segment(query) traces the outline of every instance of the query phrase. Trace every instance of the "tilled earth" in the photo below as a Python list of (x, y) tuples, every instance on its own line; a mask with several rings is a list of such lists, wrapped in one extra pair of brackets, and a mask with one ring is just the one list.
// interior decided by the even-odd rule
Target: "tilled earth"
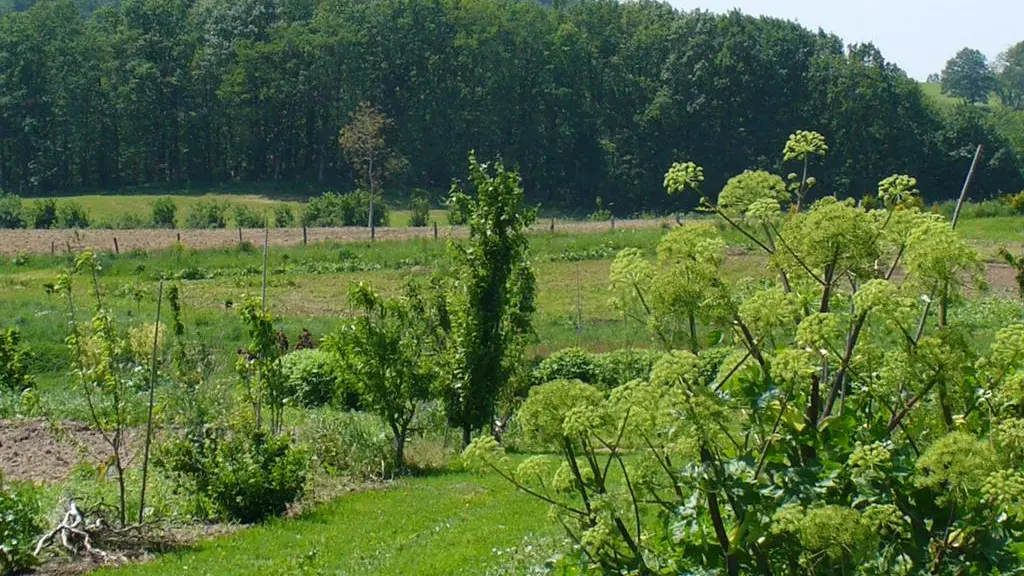
[(73, 469), (81, 463), (94, 463), (107, 460), (112, 450), (98, 431), (91, 429), (85, 424), (73, 422), (60, 422), (53, 425), (45, 420), (31, 419), (0, 420), (0, 469), (7, 480), (53, 483), (66, 479)]

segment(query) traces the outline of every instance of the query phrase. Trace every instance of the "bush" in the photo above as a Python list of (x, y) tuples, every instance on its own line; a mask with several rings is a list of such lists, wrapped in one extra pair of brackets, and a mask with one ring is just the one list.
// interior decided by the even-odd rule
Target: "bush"
[(197, 498), (197, 511), (201, 513), (209, 510), (223, 518), (244, 523), (252, 523), (283, 514), (289, 505), (298, 500), (304, 492), (308, 471), (307, 455), (304, 450), (293, 446), (289, 438), (275, 436), (247, 425), (236, 429), (214, 428), (207, 431), (204, 439), (183, 438), (173, 442), (162, 450), (155, 463), (174, 475), (180, 484), (179, 488)]
[(36, 539), (43, 533), (44, 529), (39, 520), (40, 514), (39, 493), (34, 488), (26, 487), (17, 488), (4, 485), (2, 477), (0, 477), (0, 574), (6, 575), (20, 573), (36, 565), (38, 560), (33, 553)]
[(12, 327), (0, 333), (0, 391), (7, 391), (19, 393), (31, 387), (33, 383), (32, 378), (29, 374), (27, 365), (30, 358), (30, 354), (27, 347), (23, 343), (20, 331), (16, 327)]
[(0, 192), (0, 229), (16, 229), (25, 227), (22, 218), (22, 202), (19, 196)]
[(381, 418), (375, 415), (361, 412), (337, 412), (330, 409), (314, 413), (305, 441), (311, 448), (317, 460), (328, 474), (349, 476), (360, 479), (382, 479), (391, 477), (395, 473), (393, 452), (394, 448), (391, 432)]
[(246, 205), (236, 205), (233, 210), (234, 221), (236, 226), (242, 228), (263, 228), (268, 225), (267, 218), (265, 213)]
[(609, 221), (612, 217), (612, 212), (604, 206), (602, 198), (598, 196), (595, 201), (595, 211), (588, 216), (589, 221), (598, 222)]
[(225, 215), (229, 207), (229, 203), (212, 200), (204, 200), (198, 202), (192, 206), (186, 220), (186, 224), (188, 228), (197, 229), (218, 229), (226, 227), (226, 219)]
[(594, 356), (597, 374), (596, 380), (593, 384), (609, 389), (619, 387), (635, 380), (646, 380), (650, 375), (651, 370), (656, 362), (663, 354), (659, 352), (650, 350), (626, 348)]
[(540, 362), (533, 374), (534, 384), (542, 384), (557, 380), (578, 380), (590, 384), (597, 384), (599, 380), (599, 367), (591, 354), (579, 348), (567, 348), (555, 352)]
[(149, 223), (140, 216), (133, 213), (119, 213), (93, 223), (93, 228), (115, 230), (129, 230), (146, 228)]
[(88, 228), (90, 223), (88, 213), (82, 205), (74, 201), (67, 201), (59, 204), (57, 209), (56, 222), (57, 227), (63, 229), (71, 229)]
[(291, 207), (285, 204), (276, 204), (274, 207), (274, 223), (277, 228), (289, 228), (293, 226), (295, 222), (295, 217)]
[(152, 223), (155, 228), (175, 228), (176, 222), (177, 207), (175, 202), (169, 197), (156, 199), (152, 206)]
[(1024, 191), (1022, 191), (1015, 195), (1008, 195), (1005, 199), (1005, 203), (1008, 204), (1012, 211), (1017, 214), (1024, 214)]
[(468, 224), (471, 210), (471, 200), (465, 193), (454, 191), (447, 202), (449, 212), (448, 215), (448, 224), (454, 226), (460, 226)]
[(288, 381), (289, 393), (301, 405), (308, 408), (325, 406), (334, 402), (339, 396), (340, 362), (336, 355), (319, 349), (302, 349), (288, 354), (282, 358), (282, 369)]
[(31, 203), (28, 208), (25, 220), (29, 228), (37, 229), (51, 229), (56, 225), (57, 219), (57, 207), (55, 199), (43, 199)]
[[(302, 221), (305, 226), (318, 227), (363, 226), (368, 225), (370, 194), (363, 191), (356, 191), (348, 194), (342, 195), (331, 192), (327, 192), (309, 201), (303, 214)], [(387, 226), (390, 221), (389, 209), (386, 203), (378, 199), (374, 204), (374, 220), (375, 226)]]
[(409, 222), (409, 227), (424, 227), (428, 225), (430, 214), (430, 205), (428, 199), (421, 197), (413, 198), (411, 205), (411, 212)]

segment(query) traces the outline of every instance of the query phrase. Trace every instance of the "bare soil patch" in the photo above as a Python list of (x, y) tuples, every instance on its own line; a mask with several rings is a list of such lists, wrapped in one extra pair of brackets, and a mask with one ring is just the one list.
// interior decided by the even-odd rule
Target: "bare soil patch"
[[(195, 230), (142, 229), (138, 230), (5, 230), (0, 233), (0, 255), (60, 253), (70, 250), (90, 249), (96, 251), (115, 252), (114, 238), (121, 253), (139, 250), (149, 251), (169, 248), (179, 240), (187, 248), (202, 249), (232, 247), (239, 243), (239, 229)], [(308, 228), (306, 237), (308, 243), (327, 242), (366, 242), (370, 240), (370, 230), (364, 227), (344, 227), (340, 228)], [(375, 236), (378, 241), (398, 241), (419, 238), (433, 238), (433, 227), (418, 228), (377, 228)], [(554, 230), (558, 232), (589, 233), (611, 230), (611, 222), (556, 222)], [(299, 228), (269, 230), (269, 243), (276, 246), (299, 245), (303, 239), (303, 230)], [(658, 220), (616, 220), (615, 229), (633, 229), (656, 228), (663, 224)], [(264, 229), (241, 229), (241, 240), (259, 245), (264, 241)], [(465, 237), (468, 233), (466, 227), (443, 227), (438, 230), (438, 238)], [(534, 225), (532, 232), (543, 232), (552, 229), (548, 221)]]
[(72, 422), (61, 422), (55, 426), (44, 420), (26, 419), (22, 420), (0, 420), (0, 469), (7, 480), (52, 483), (64, 481), (76, 466), (82, 463), (95, 463), (106, 459), (111, 451), (99, 432), (82, 423)]

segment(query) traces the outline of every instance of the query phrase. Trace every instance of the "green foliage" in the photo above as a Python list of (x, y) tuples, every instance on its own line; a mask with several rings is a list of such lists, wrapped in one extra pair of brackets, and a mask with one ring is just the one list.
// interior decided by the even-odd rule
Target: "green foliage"
[(599, 370), (597, 362), (590, 354), (579, 348), (566, 348), (553, 353), (542, 361), (533, 372), (533, 379), (536, 384), (542, 384), (558, 380), (577, 380), (587, 383), (593, 384), (597, 383)]
[(98, 229), (121, 230), (130, 230), (150, 228), (152, 224), (150, 221), (139, 215), (134, 213), (118, 213), (93, 221), (91, 227)]
[(289, 228), (294, 226), (295, 220), (295, 216), (290, 206), (283, 204), (276, 204), (273, 209), (274, 215), (274, 223), (277, 228)]
[[(577, 545), (583, 573), (857, 574), (1012, 573), (1024, 567), (1016, 544), (1024, 534), (1021, 466), (1024, 444), (1024, 325), (1011, 323), (1020, 313), (987, 313), (955, 299), (980, 275), (979, 257), (945, 220), (905, 205), (916, 185), (912, 177), (893, 177), (878, 185), (885, 208), (869, 212), (831, 196), (812, 203), (807, 210), (759, 227), (728, 217), (723, 208), (704, 196), (703, 205), (767, 254), (773, 279), (734, 283), (721, 273), (722, 245), (715, 227), (687, 225), (663, 237), (654, 263), (635, 250), (623, 250), (611, 268), (612, 281), (622, 310), (644, 320), (669, 351), (655, 363), (648, 377), (614, 388), (608, 396), (579, 382), (560, 382), (533, 388), (516, 421), (562, 454), (559, 467), (534, 457), (513, 468), (493, 439), (479, 438), (464, 454), (552, 506), (552, 513)], [(802, 186), (789, 188), (791, 202), (807, 190)], [(669, 189), (693, 188), (672, 176)], [(689, 331), (690, 338), (665, 337)]]
[(22, 336), (19, 328), (11, 327), (4, 331), (0, 332), (0, 391), (19, 393), (33, 386), (33, 379), (28, 370), (28, 363), (31, 357), (28, 347), (22, 341)]
[(156, 463), (179, 480), (182, 491), (196, 499), (197, 513), (201, 514), (208, 509), (223, 519), (245, 523), (255, 523), (270, 517), (282, 515), (290, 504), (298, 500), (304, 492), (308, 471), (308, 456), (305, 451), (293, 445), (288, 437), (275, 435), (251, 426), (245, 425), (228, 428), (214, 427), (207, 430), (204, 437), (197, 441), (187, 438), (178, 439), (165, 446)]
[(40, 229), (47, 229), (54, 228), (57, 224), (57, 202), (53, 199), (46, 199), (33, 202), (29, 205), (25, 219), (29, 228)]
[(307, 430), (305, 442), (309, 445), (317, 463), (330, 475), (346, 476), (358, 479), (371, 479), (384, 480), (392, 477), (396, 471), (394, 456), (394, 440), (387, 424), (378, 415), (360, 412), (338, 412), (325, 409), (314, 414)]
[(25, 223), (22, 217), (22, 202), (19, 196), (5, 193), (0, 189), (0, 229), (19, 229), (24, 227)]
[(341, 364), (337, 355), (318, 349), (301, 349), (290, 353), (281, 358), (281, 369), (288, 383), (288, 394), (297, 400), (299, 405), (309, 408), (320, 407), (334, 403), (340, 396)]
[(246, 205), (239, 204), (234, 206), (233, 211), (233, 216), (236, 227), (247, 228), (263, 228), (268, 226), (267, 216), (265, 212)]
[(995, 90), (1003, 106), (1019, 111), (1024, 109), (1024, 40), (1009, 48), (997, 58), (995, 69), (997, 73)]
[(421, 402), (429, 397), (431, 384), (435, 377), (435, 359), (431, 353), (431, 333), (422, 313), (423, 303), (418, 292), (410, 285), (403, 297), (387, 299), (376, 293), (366, 284), (353, 285), (350, 297), (351, 304), (363, 314), (324, 342), (324, 348), (340, 356), (343, 363), (343, 370), (357, 382), (360, 399), (365, 406), (379, 415), (391, 429), (394, 445), (394, 467), (401, 472), (405, 470), (405, 445), (413, 420)]
[(785, 183), (781, 177), (764, 171), (747, 171), (730, 179), (720, 193), (718, 198), (719, 206), (728, 213), (743, 216), (761, 209), (769, 203), (774, 203), (774, 210), (777, 214), (780, 206), (788, 200), (788, 192)]
[(448, 221), (450, 225), (457, 226), (462, 226), (468, 224), (471, 216), (472, 204), (471, 198), (460, 190), (457, 186), (453, 184), (447, 203), (448, 209)]
[(411, 213), (409, 219), (409, 227), (424, 227), (428, 225), (430, 214), (430, 205), (428, 200), (423, 197), (417, 197), (413, 199), (411, 206)]
[[(318, 197), (310, 199), (302, 215), (302, 225), (313, 227), (324, 227), (367, 226), (369, 221), (369, 210), (370, 196), (367, 192), (361, 190), (342, 195), (331, 192), (327, 192)], [(376, 199), (374, 203), (374, 226), (387, 226), (390, 221), (390, 212), (386, 203)]]
[(82, 205), (74, 201), (65, 201), (58, 204), (55, 224), (57, 228), (66, 229), (75, 229), (88, 228), (90, 224), (90, 220), (88, 214)]
[(40, 523), (41, 512), (39, 491), (29, 486), (22, 487), (5, 484), (0, 475), (0, 574), (5, 576), (19, 574), (35, 566), (39, 561), (33, 553), (36, 539), (44, 532), (44, 526)]
[(152, 225), (156, 228), (175, 228), (176, 224), (177, 204), (170, 198), (165, 197), (156, 199), (153, 203), (151, 213), (151, 219)]
[(455, 282), (448, 287), (448, 302), (444, 309), (450, 312), (447, 377), (444, 399), (450, 423), (462, 429), (464, 444), (469, 444), (472, 430), (493, 423), (497, 398), (506, 387), (521, 360), (523, 338), (532, 334), (531, 316), (534, 310), (535, 278), (527, 260), (529, 242), (525, 233), (537, 214), (523, 206), (524, 194), (518, 174), (508, 170), (498, 161), (493, 168), (479, 163), (472, 152), (469, 158), (470, 181), (475, 189), (475, 197), (470, 199), (469, 240), (465, 245), (452, 244), (452, 253), (455, 264)]
[(995, 86), (995, 78), (985, 56), (981, 51), (965, 47), (952, 58), (947, 63), (941, 74), (941, 81), (943, 93), (958, 97), (972, 103), (986, 102)]
[(289, 397), (289, 383), (282, 369), (281, 357), (287, 352), (287, 340), (282, 344), (280, 333), (274, 327), (275, 317), (265, 310), (260, 300), (256, 298), (248, 298), (238, 312), (246, 327), (249, 341), (245, 349), (245, 354), (236, 361), (236, 370), (245, 388), (245, 395), (252, 408), (257, 430), (262, 429), (264, 406), (270, 411), (270, 431), (276, 435), (281, 432), (283, 425), (284, 409)]
[(186, 227), (193, 229), (218, 229), (226, 227), (226, 214), (229, 207), (229, 203), (213, 200), (202, 200), (192, 205), (186, 219)]

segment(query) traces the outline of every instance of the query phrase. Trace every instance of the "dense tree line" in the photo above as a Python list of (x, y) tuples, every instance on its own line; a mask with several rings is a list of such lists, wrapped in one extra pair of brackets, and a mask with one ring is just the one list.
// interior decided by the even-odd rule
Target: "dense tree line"
[[(790, 173), (777, 159), (788, 134), (798, 127), (811, 127), (827, 136), (832, 148), (819, 170), (819, 191), (859, 196), (873, 191), (878, 180), (897, 171), (919, 174), (928, 201), (955, 195), (976, 143), (989, 145), (979, 192), (990, 195), (1022, 188), (1018, 158), (985, 115), (964, 106), (943, 114), (926, 102), (917, 84), (870, 45), (844, 47), (840, 38), (777, 19), (678, 11), (663, 2), (555, 2), (553, 8), (522, 0), (128, 0), (84, 11), (74, 0), (42, 0), (26, 11), (4, 14), (0, 23), (0, 188), (24, 195), (71, 189), (107, 188), (134, 184), (286, 181), (337, 187), (353, 186), (355, 174), (339, 148), (339, 133), (361, 101), (371, 103), (392, 120), (386, 138), (408, 162), (392, 184), (446, 189), (453, 178), (464, 178), (467, 150), (519, 167), (530, 201), (589, 210), (598, 197), (618, 213), (669, 207), (657, 191), (666, 166), (679, 156), (701, 160), (709, 174), (733, 174), (752, 167)], [(710, 191), (724, 182), (707, 182)]]

